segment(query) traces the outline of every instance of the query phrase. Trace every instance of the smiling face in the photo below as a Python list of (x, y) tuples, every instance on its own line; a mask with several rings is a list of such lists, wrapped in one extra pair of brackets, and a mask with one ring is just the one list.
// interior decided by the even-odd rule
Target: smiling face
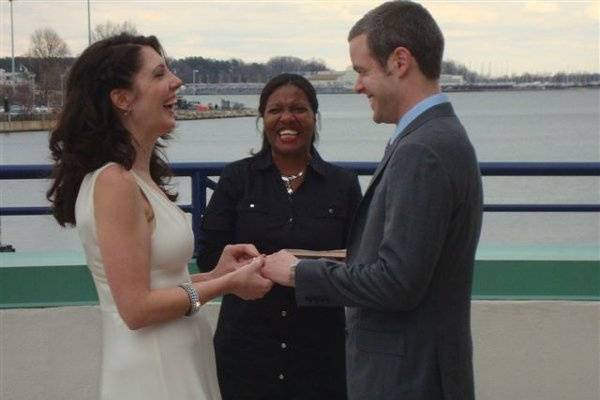
[(314, 134), (315, 122), (315, 115), (305, 93), (295, 85), (287, 84), (275, 90), (268, 98), (263, 116), (264, 122), (264, 133), (274, 155), (292, 155), (297, 156), (310, 153), (310, 149)]
[(159, 136), (173, 130), (175, 126), (175, 105), (177, 101), (176, 92), (183, 82), (169, 70), (163, 57), (152, 48), (148, 46), (143, 46), (140, 52), (141, 67), (135, 76), (133, 82), (133, 88), (129, 90), (130, 104), (128, 108), (132, 125), (138, 130), (155, 134)]
[(397, 77), (386, 68), (382, 67), (380, 63), (373, 56), (369, 48), (366, 34), (361, 34), (352, 39), (349, 44), (350, 48), (350, 56), (354, 70), (359, 74), (354, 87), (355, 92), (366, 95), (373, 111), (373, 120), (377, 123), (397, 123), (402, 115), (399, 112), (402, 101), (402, 91), (399, 86)]

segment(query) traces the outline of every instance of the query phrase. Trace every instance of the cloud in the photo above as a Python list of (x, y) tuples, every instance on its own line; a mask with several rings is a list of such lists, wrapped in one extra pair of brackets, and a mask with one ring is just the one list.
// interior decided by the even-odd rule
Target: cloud
[[(343, 69), (349, 64), (346, 36), (354, 22), (382, 1), (207, 1), (181, 0), (141, 1), (125, 0), (119, 1), (91, 0), (92, 26), (109, 21), (116, 22), (131, 21), (142, 34), (156, 34), (171, 57), (200, 56), (226, 59), (239, 58), (247, 62), (258, 61), (263, 62), (274, 56), (284, 55), (322, 59), (332, 68)], [(438, 22), (446, 37), (446, 57), (463, 63), (476, 65), (492, 63), (519, 65), (519, 71), (534, 68), (553, 72), (557, 66), (556, 58), (576, 69), (598, 70), (599, 2), (565, 2), (553, 1), (533, 2), (463, 1), (433, 1), (423, 2)], [(82, 0), (59, 1), (16, 0), (14, 4), (15, 18), (15, 54), (24, 54), (29, 46), (29, 37), (34, 30), (47, 26), (54, 28), (68, 44), (73, 54), (79, 54), (87, 45), (87, 4)], [(7, 1), (0, 0), (0, 57), (10, 56), (10, 24)]]
[(600, 19), (600, 2), (596, 1), (591, 1), (587, 8), (585, 8), (583, 12), (585, 16), (586, 16), (594, 21), (598, 22)]
[(540, 1), (527, 1), (524, 6), (524, 12), (527, 13), (546, 15), (549, 14), (554, 14), (560, 11), (559, 6), (556, 2)]

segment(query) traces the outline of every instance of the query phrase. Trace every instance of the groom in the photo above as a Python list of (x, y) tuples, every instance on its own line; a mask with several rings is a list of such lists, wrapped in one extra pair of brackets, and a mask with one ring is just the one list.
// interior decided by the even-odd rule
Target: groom
[(262, 274), (280, 284), (296, 287), (296, 302), (302, 306), (347, 306), (347, 353), (348, 395), (351, 400), (420, 399), (470, 400), (474, 398), (471, 333), (470, 328), (470, 297), (474, 260), (482, 219), (482, 194), (480, 173), (474, 150), (446, 95), (440, 92), (439, 81), (444, 43), (441, 31), (427, 10), (418, 4), (406, 1), (391, 1), (383, 4), (369, 12), (353, 26), (349, 34), (350, 58), (358, 75), (354, 90), (368, 97), (375, 122), (396, 124), (383, 158), (376, 170), (357, 213), (349, 237), (346, 264), (325, 260), (300, 260), (284, 250), (268, 257)]

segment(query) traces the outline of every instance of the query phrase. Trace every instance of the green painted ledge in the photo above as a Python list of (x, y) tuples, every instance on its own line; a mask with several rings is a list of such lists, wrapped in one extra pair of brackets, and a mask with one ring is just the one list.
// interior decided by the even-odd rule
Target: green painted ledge
[[(553, 247), (548, 249), (540, 248), (528, 248), (507, 250), (501, 248), (480, 250), (477, 255), (472, 294), (473, 300), (572, 300), (600, 301), (600, 258), (597, 248), (576, 248), (562, 249)], [(13, 308), (29, 308), (90, 305), (97, 304), (97, 297), (93, 283), (82, 254), (75, 253), (47, 252), (45, 253), (0, 253), (0, 309)], [(190, 272), (198, 272), (193, 262), (189, 264)]]

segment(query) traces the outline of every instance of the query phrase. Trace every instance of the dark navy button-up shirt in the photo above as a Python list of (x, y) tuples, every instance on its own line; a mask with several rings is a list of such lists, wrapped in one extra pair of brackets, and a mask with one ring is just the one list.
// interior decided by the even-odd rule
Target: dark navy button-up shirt
[[(297, 307), (292, 289), (276, 285), (262, 300), (246, 301), (232, 295), (224, 296), (215, 338), (218, 375), (223, 399), (345, 399), (345, 321), (343, 307)], [(361, 197), (360, 186), (354, 173), (323, 161), (314, 149), (303, 182), (293, 195), (288, 194), (269, 152), (232, 163), (225, 168), (203, 218), (198, 265), (203, 271), (215, 265), (224, 246), (229, 243), (253, 243), (260, 252), (269, 254), (284, 248), (298, 248), (316, 250), (327, 250), (344, 248), (353, 215)]]

